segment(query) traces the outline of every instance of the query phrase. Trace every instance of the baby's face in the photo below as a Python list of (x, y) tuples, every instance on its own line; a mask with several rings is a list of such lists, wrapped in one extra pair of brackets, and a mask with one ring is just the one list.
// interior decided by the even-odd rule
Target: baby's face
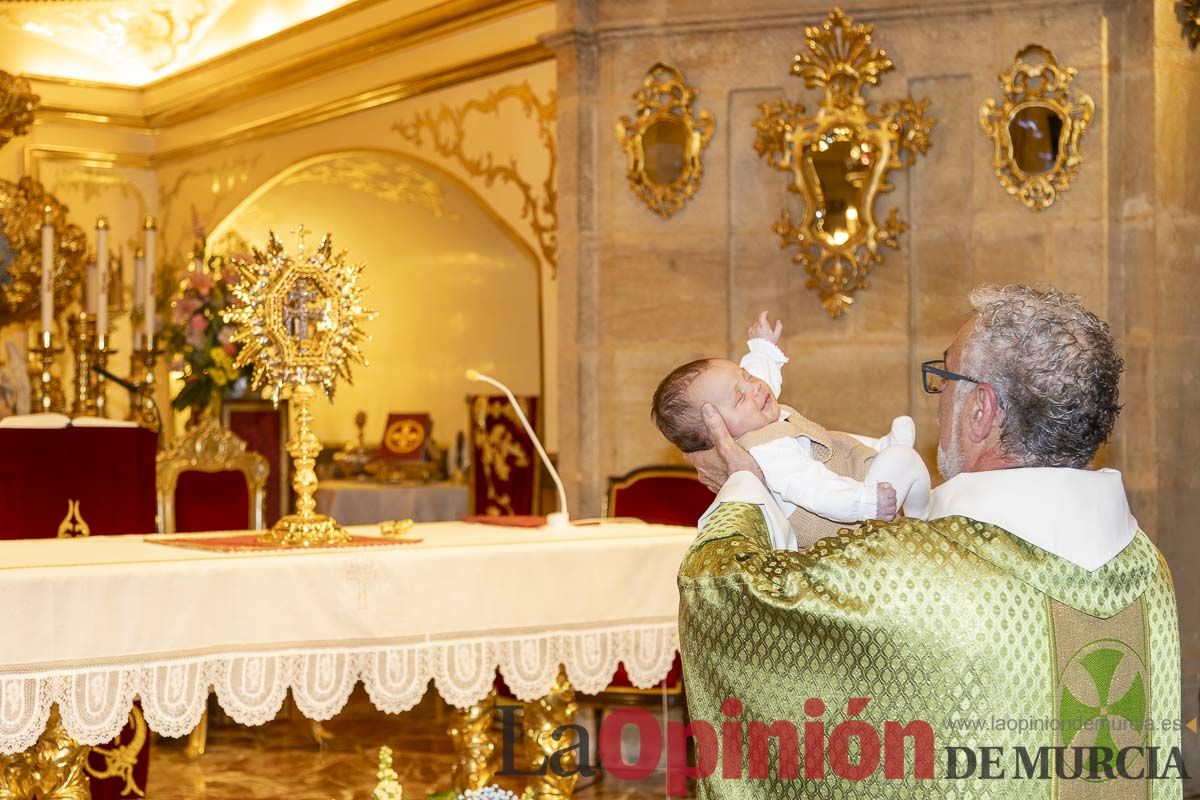
[(733, 362), (723, 359), (713, 359), (708, 369), (695, 378), (688, 388), (689, 398), (699, 407), (711, 402), (717, 409), (734, 439), (779, 420), (780, 409), (777, 400), (766, 383), (750, 374)]

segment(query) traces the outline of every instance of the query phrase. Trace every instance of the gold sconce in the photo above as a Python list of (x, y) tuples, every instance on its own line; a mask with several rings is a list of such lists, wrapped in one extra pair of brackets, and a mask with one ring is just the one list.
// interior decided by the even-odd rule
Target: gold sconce
[(1071, 92), (1071, 84), (1077, 71), (1071, 67), (1061, 68), (1050, 51), (1037, 45), (1029, 45), (1016, 55), (1011, 71), (998, 75), (1005, 97), (1000, 104), (989, 98), (981, 105), (979, 120), (985, 133), (994, 143), (993, 165), (997, 176), (1008, 193), (1018, 197), (1025, 206), (1035, 211), (1045, 209), (1054, 203), (1059, 193), (1066, 191), (1082, 164), (1078, 143), (1094, 116), (1094, 103), (1088, 94)]
[(679, 211), (699, 188), (702, 175), (702, 153), (714, 133), (714, 119), (709, 111), (693, 112), (696, 89), (687, 85), (679, 69), (657, 62), (646, 74), (642, 88), (633, 96), (639, 106), (633, 119), (623, 115), (616, 127), (617, 136), (628, 157), (627, 177), (632, 190), (651, 210), (666, 219)]
[(854, 302), (854, 292), (867, 288), (871, 266), (881, 261), (880, 245), (898, 248), (898, 236), (908, 228), (891, 208), (882, 227), (875, 219), (875, 198), (895, 188), (887, 181), (890, 172), (909, 168), (930, 147), (930, 132), (936, 120), (924, 114), (931, 101), (908, 98), (883, 103), (878, 114), (871, 111), (860, 92), (868, 84), (875, 85), (894, 64), (884, 51), (871, 48), (873, 25), (856, 24), (836, 7), (821, 25), (805, 28), (806, 49), (797, 53), (790, 73), (803, 78), (807, 87), (825, 89), (815, 116), (806, 116), (805, 107), (782, 99), (760, 105), (755, 150), (773, 167), (790, 174), (789, 191), (803, 198), (803, 217), (794, 221), (786, 207), (773, 227), (783, 247), (796, 246), (793, 263), (804, 266), (809, 276), (808, 287), (818, 290), (821, 306), (835, 319)]

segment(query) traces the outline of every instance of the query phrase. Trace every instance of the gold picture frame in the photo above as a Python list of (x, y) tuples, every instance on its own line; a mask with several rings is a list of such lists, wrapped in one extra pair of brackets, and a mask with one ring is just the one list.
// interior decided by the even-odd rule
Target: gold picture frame
[(1050, 50), (1032, 43), (1018, 53), (1009, 72), (998, 75), (1004, 97), (998, 102), (990, 97), (980, 106), (979, 121), (985, 135), (994, 143), (993, 166), (1002, 186), (1032, 211), (1041, 211), (1051, 206), (1077, 175), (1083, 160), (1078, 146), (1093, 117), (1095, 109), (1092, 97), (1072, 90), (1072, 83), (1077, 71), (1069, 67), (1060, 67)]
[(681, 72), (674, 67), (660, 62), (648, 69), (641, 89), (633, 96), (637, 103), (637, 111), (633, 118), (622, 116), (616, 127), (617, 137), (628, 158), (627, 176), (632, 191), (652, 211), (665, 219), (680, 211), (700, 187), (703, 172), (702, 155), (715, 130), (714, 118), (709, 111), (694, 112), (695, 88), (687, 84)]
[(885, 51), (872, 48), (872, 24), (857, 24), (836, 7), (820, 25), (805, 28), (805, 48), (796, 54), (790, 74), (803, 78), (807, 87), (825, 90), (815, 115), (807, 116), (803, 105), (782, 99), (761, 104), (754, 150), (772, 167), (789, 174), (788, 190), (801, 198), (805, 209), (796, 220), (786, 207), (773, 227), (784, 247), (796, 247), (792, 262), (805, 267), (809, 277), (807, 285), (818, 292), (821, 305), (832, 318), (839, 317), (852, 305), (856, 291), (868, 288), (871, 268), (882, 261), (880, 245), (898, 248), (898, 238), (908, 227), (891, 208), (882, 224), (877, 221), (874, 208), (878, 196), (893, 190), (889, 174), (907, 169), (930, 147), (930, 133), (937, 120), (924, 114), (931, 102), (908, 97), (883, 103), (876, 114), (861, 94), (866, 85), (877, 85), (882, 74), (894, 68)]

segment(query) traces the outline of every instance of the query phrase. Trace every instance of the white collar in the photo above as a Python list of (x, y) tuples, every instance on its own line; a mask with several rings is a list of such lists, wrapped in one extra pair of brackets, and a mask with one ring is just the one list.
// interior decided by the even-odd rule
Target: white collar
[(1039, 548), (1090, 571), (1098, 569), (1119, 554), (1132, 540), (1139, 527), (1130, 512), (1120, 472), (1112, 469), (1086, 470), (1063, 468), (1017, 468), (1011, 469), (959, 474), (933, 490), (929, 519), (960, 515), (997, 526)]

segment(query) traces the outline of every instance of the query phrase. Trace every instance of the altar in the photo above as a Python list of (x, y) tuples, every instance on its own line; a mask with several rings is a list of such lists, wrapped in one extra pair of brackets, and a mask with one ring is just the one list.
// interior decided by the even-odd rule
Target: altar
[[(230, 533), (170, 537), (134, 535), (0, 542), (0, 601), (9, 611), (9, 630), (0, 647), (0, 753), (11, 755), (38, 746), (56, 704), (64, 732), (81, 745), (103, 745), (121, 730), (137, 697), (149, 729), (165, 736), (185, 736), (199, 723), (210, 690), (237, 724), (259, 725), (277, 715), (289, 690), (303, 715), (324, 721), (339, 713), (359, 680), (376, 708), (398, 714), (416, 705), (432, 684), (446, 702), (465, 710), (490, 697), (497, 670), (515, 697), (526, 702), (561, 691), (600, 692), (622, 662), (634, 685), (649, 688), (666, 676), (677, 650), (675, 573), (695, 529), (637, 523), (609, 523), (576, 527), (565, 533), (457, 522), (416, 525), (405, 535), (409, 542), (384, 538), (377, 527), (350, 527), (364, 545), (326, 549), (216, 551), (195, 546)], [(138, 586), (138, 602), (132, 602), (127, 587)], [(163, 545), (166, 537), (184, 546)]]

